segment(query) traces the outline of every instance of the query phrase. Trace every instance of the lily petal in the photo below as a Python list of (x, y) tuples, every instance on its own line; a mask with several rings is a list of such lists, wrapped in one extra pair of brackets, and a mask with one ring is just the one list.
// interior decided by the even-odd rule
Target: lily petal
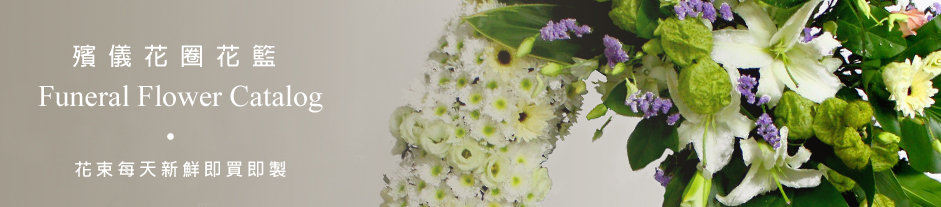
[(745, 165), (750, 166), (754, 161), (758, 161), (759, 157), (757, 156), (761, 156), (761, 151), (758, 144), (755, 139), (751, 138), (749, 139), (744, 139), (739, 142), (742, 153), (743, 158)]
[(729, 69), (746, 68), (759, 68), (764, 67), (773, 61), (773, 57), (766, 51), (766, 39), (758, 39), (750, 32), (746, 30), (739, 30), (726, 29), (713, 32), (713, 48), (711, 55), (714, 60)]
[(822, 172), (818, 170), (808, 169), (803, 169), (781, 168), (778, 175), (779, 182), (783, 185), (795, 188), (803, 188), (814, 187), (820, 184), (821, 180)]
[(784, 66), (783, 62), (775, 60), (768, 67), (764, 67), (759, 69), (760, 77), (758, 81), (758, 86), (757, 95), (762, 96), (769, 96), (770, 100), (768, 104), (771, 106), (775, 106), (781, 97), (782, 96), (785, 85), (781, 78), (787, 78), (789, 79), (784, 79), (790, 81), (789, 78), (786, 73), (780, 75), (784, 77), (778, 77), (781, 76), (774, 72), (779, 70), (784, 71)]
[(790, 80), (784, 82), (788, 87), (804, 97), (815, 102), (819, 103), (826, 99), (834, 96), (841, 86), (841, 82), (832, 72), (836, 70), (837, 65), (831, 64), (839, 60), (835, 58), (825, 58), (821, 61), (811, 57), (802, 51), (806, 50), (797, 49), (788, 53), (791, 62), (787, 65), (787, 69), (777, 68), (776, 75), (783, 73), (786, 75), (788, 69), (798, 85), (794, 85)]
[(823, 0), (810, 0), (794, 13), (772, 37), (769, 42), (773, 45), (779, 45), (784, 47), (784, 49), (790, 49), (796, 44), (805, 25), (813, 13), (813, 11)]
[[(774, 23), (766, 12), (759, 7), (755, 1), (748, 1), (738, 5), (734, 10), (745, 22), (748, 28), (748, 31), (752, 33), (757, 39), (766, 40), (770, 39), (777, 29)], [(767, 46), (769, 43), (765, 43), (761, 46)]]
[(752, 167), (748, 172), (740, 184), (736, 187), (726, 196), (717, 195), (716, 199), (723, 204), (730, 206), (734, 206), (742, 204), (759, 194), (770, 191), (777, 187), (773, 184), (773, 178), (770, 173), (770, 172)]

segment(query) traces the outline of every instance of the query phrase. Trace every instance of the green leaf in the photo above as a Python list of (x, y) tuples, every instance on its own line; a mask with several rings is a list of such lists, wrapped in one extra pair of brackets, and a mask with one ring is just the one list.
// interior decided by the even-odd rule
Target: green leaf
[(665, 149), (671, 149), (676, 153), (678, 142), (678, 134), (675, 126), (670, 126), (665, 124), (667, 116), (654, 116), (640, 121), (631, 134), (627, 142), (627, 153), (631, 168), (636, 171), (643, 168), (653, 161), (661, 157)]
[(602, 103), (593, 108), (587, 115), (586, 118), (589, 120), (595, 119), (605, 115), (608, 109), (603, 103)]
[(912, 203), (925, 206), (941, 206), (941, 183), (933, 179), (903, 163), (899, 163), (895, 168), (895, 172), (902, 189), (911, 200)]
[(941, 173), (941, 154), (934, 150), (932, 146), (932, 142), (937, 136), (941, 135), (941, 128), (938, 121), (938, 114), (941, 113), (934, 105), (927, 110), (928, 119), (920, 122), (907, 118), (900, 121), (901, 125), (901, 141), (898, 145), (904, 149), (907, 153), (910, 164), (914, 169), (925, 172)]
[[(545, 26), (548, 21), (553, 20), (553, 15), (558, 7), (554, 5), (544, 4), (523, 4), (498, 8), (464, 18), (475, 30), (484, 36), (508, 48), (514, 48), (522, 43), (526, 39), (540, 33), (538, 30)], [(567, 64), (573, 64), (573, 57), (582, 49), (581, 45), (571, 41), (558, 40), (556, 41), (544, 41), (540, 40), (533, 43), (531, 55), (541, 59), (549, 60)]]
[(799, 6), (808, 1), (809, 0), (762, 0), (760, 1), (768, 4), (779, 8), (790, 8), (794, 7)]
[(799, 189), (785, 188), (785, 191), (792, 200), (792, 205), (787, 205), (779, 192), (773, 191), (756, 197), (741, 206), (782, 206), (811, 206), (834, 207), (847, 207), (849, 206), (842, 196), (830, 183), (823, 179), (817, 187), (806, 189)]
[(910, 200), (900, 185), (895, 175), (892, 171), (886, 170), (887, 171), (877, 172), (874, 177), (876, 187), (878, 192), (892, 199), (897, 207), (906, 207), (911, 206)]
[(625, 105), (625, 100), (626, 102), (628, 96), (627, 91), (626, 81), (623, 81), (615, 86), (607, 96), (603, 102), (605, 106), (618, 114), (626, 116), (632, 116), (637, 117), (642, 115), (634, 112), (629, 106)]
[(640, 5), (637, 14), (636, 24), (637, 30), (637, 36), (646, 39), (652, 39), (654, 31), (658, 26), (659, 22), (658, 21), (660, 17), (664, 16), (660, 11), (658, 7), (659, 3), (658, 1), (642, 0), (638, 0)]
[[(907, 43), (903, 37), (901, 32), (897, 30), (889, 31), (887, 26), (889, 23), (878, 25), (876, 21), (868, 18), (853, 5), (853, 1), (839, 1), (834, 11), (834, 15), (838, 17), (836, 21), (838, 25), (837, 35), (842, 42), (843, 46), (851, 51), (868, 59), (884, 59), (893, 57), (901, 53), (906, 49)], [(883, 9), (873, 9), (871, 14), (879, 20), (888, 16), (888, 12)]]

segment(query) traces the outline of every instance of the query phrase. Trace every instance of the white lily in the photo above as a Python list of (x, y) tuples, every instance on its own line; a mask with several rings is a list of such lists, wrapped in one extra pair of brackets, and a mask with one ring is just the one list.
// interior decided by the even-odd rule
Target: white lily
[(753, 0), (738, 5), (734, 10), (746, 21), (747, 30), (735, 29), (721, 29), (713, 32), (714, 45), (711, 55), (714, 60), (729, 69), (744, 68), (759, 68), (760, 76), (757, 95), (761, 96), (766, 95), (771, 98), (770, 104), (775, 105), (782, 95), (785, 86), (805, 97), (818, 103), (828, 98), (833, 97), (840, 87), (841, 82), (833, 73), (841, 63), (840, 59), (830, 57), (840, 44), (827, 32), (807, 43), (798, 43), (803, 27), (811, 16), (813, 11), (822, 0), (810, 0), (799, 9), (780, 28), (776, 28), (767, 12), (763, 11)]
[(794, 156), (787, 155), (787, 135), (788, 131), (785, 126), (780, 131), (781, 146), (775, 149), (770, 145), (764, 142), (757, 142), (754, 137), (740, 141), (743, 159), (745, 164), (751, 166), (741, 183), (726, 196), (716, 195), (717, 200), (723, 204), (731, 206), (743, 204), (759, 194), (769, 192), (776, 189), (780, 191), (786, 202), (790, 203), (788, 197), (784, 194), (782, 185), (795, 188), (803, 188), (814, 187), (820, 184), (823, 172), (813, 169), (798, 169), (801, 165), (810, 159), (811, 152), (802, 146), (798, 150)]
[[(692, 111), (678, 95), (673, 97), (673, 103), (685, 120), (678, 128), (679, 142), (682, 146), (691, 142), (701, 162), (700, 166), (703, 170), (703, 174), (706, 179), (711, 179), (712, 174), (720, 170), (729, 162), (733, 150), (735, 137), (747, 137), (753, 123), (750, 119), (740, 113), (740, 94), (736, 89), (737, 81), (731, 81), (731, 103), (714, 114), (702, 114)], [(678, 81), (676, 71), (672, 70), (665, 70), (667, 85), (671, 94), (678, 94)], [(738, 70), (727, 70), (730, 80), (739, 77)]]

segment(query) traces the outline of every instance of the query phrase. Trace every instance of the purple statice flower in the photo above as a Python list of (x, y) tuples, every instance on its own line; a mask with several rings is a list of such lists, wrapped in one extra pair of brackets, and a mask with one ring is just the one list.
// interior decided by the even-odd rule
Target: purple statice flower
[(757, 132), (767, 143), (771, 145), (775, 148), (780, 147), (780, 138), (778, 135), (778, 128), (774, 125), (772, 120), (767, 113), (763, 113), (756, 122)]
[(726, 20), (727, 21), (732, 21), (734, 17), (730, 7), (729, 4), (725, 3), (723, 3), (720, 5), (719, 12), (721, 15), (722, 19)]
[(688, 5), (690, 8), (690, 10), (697, 12), (702, 11), (703, 9), (704, 4), (708, 2), (704, 2), (701, 0), (688, 0)]
[(770, 101), (770, 97), (766, 95), (761, 96), (760, 98), (755, 105), (760, 105), (758, 106), (768, 103)]
[(668, 116), (666, 121), (669, 126), (671, 126), (675, 125), (678, 120), (679, 120), (680, 116), (680, 114), (679, 113), (675, 113)]
[(706, 3), (701, 6), (702, 8), (702, 18), (709, 20), (711, 22), (715, 22), (716, 18), (717, 18), (716, 14), (716, 10), (713, 4), (711, 3)]
[(681, 20), (685, 19), (686, 15), (688, 12), (688, 10), (691, 10), (688, 5), (685, 1), (681, 1), (680, 3), (674, 5), (674, 11), (679, 19)]
[(819, 35), (821, 34), (815, 34), (813, 33), (813, 29), (808, 27), (805, 27), (803, 30), (802, 34), (802, 38), (801, 42), (806, 43), (808, 43), (817, 37), (821, 36)]
[(581, 37), (585, 34), (591, 33), (591, 28), (586, 25), (578, 25), (576, 20), (571, 18), (561, 19), (558, 23), (551, 21), (549, 21), (546, 26), (540, 29), (540, 35), (543, 40), (549, 41), (569, 39), (571, 38), (568, 32), (573, 32), (577, 37)]
[(933, 13), (937, 14), (940, 13), (941, 13), (941, 2), (936, 2), (934, 3), (933, 3), (931, 7), (933, 11)]
[(606, 35), (603, 39), (603, 43), (605, 47), (604, 53), (607, 58), (607, 62), (608, 66), (613, 68), (617, 63), (625, 62), (629, 60), (629, 56), (627, 54), (622, 48), (622, 43), (617, 39), (610, 36)]
[(661, 184), (661, 186), (666, 187), (672, 179), (672, 176), (666, 175), (665, 172), (658, 168), (655, 173), (654, 178), (655, 180)]
[(558, 24), (552, 21), (549, 21), (546, 26), (540, 29), (540, 35), (543, 40), (550, 41), (558, 40), (563, 39), (570, 39), (570, 38), (564, 25)]
[(643, 113), (643, 117), (644, 119), (659, 115), (660, 113), (667, 114), (673, 105), (672, 100), (666, 98), (662, 98), (658, 97), (652, 92), (644, 92), (642, 96), (639, 91), (630, 95), (625, 101), (625, 105), (629, 105), (634, 113)]
[(753, 77), (749, 75), (743, 75), (739, 77), (737, 89), (742, 95), (746, 97), (748, 103), (755, 104), (756, 98), (756, 94), (753, 92), (757, 84), (757, 80)]

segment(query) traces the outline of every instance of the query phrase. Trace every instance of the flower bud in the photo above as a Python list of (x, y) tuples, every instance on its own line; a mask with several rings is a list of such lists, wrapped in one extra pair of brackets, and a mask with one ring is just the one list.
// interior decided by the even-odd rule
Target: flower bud
[(727, 73), (724, 69), (710, 59), (704, 58), (694, 65), (683, 69), (679, 75), (679, 96), (682, 100), (692, 111), (702, 114), (714, 114), (731, 103), (731, 95), (732, 85)]
[(774, 112), (776, 117), (775, 124), (780, 127), (788, 126), (789, 132), (788, 139), (793, 140), (801, 140), (806, 139), (814, 135), (813, 127), (814, 113), (814, 108), (816, 104), (812, 101), (803, 97), (792, 91), (787, 91), (782, 96)]
[(844, 119), (846, 126), (854, 128), (859, 128), (866, 124), (870, 123), (872, 119), (873, 114), (873, 110), (869, 103), (864, 101), (858, 100), (859, 101), (854, 101), (848, 104), (844, 113), (843, 119)]
[(819, 140), (829, 145), (833, 145), (833, 141), (842, 136), (844, 132), (842, 131), (845, 127), (843, 121), (843, 113), (848, 103), (838, 98), (828, 98), (817, 107), (813, 122), (813, 127), (814, 133)]
[(713, 45), (713, 39), (711, 30), (704, 25), (698, 18), (688, 18), (684, 20), (680, 20), (675, 18), (670, 18), (661, 21), (654, 33), (661, 37), (661, 45), (664, 52), (673, 62), (682, 67), (687, 67), (695, 64), (695, 61), (701, 59), (711, 59), (710, 55)]

